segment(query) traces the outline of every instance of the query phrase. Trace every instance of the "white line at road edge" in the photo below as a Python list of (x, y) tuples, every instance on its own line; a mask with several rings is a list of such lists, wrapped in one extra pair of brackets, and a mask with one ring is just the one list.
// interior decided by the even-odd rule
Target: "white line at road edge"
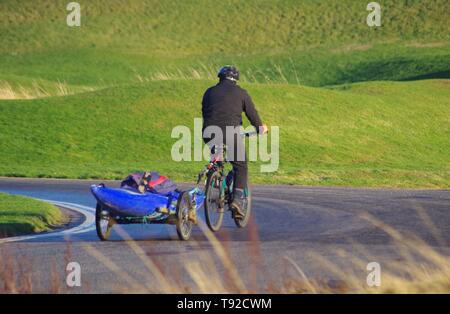
[(76, 234), (83, 233), (95, 230), (95, 209), (85, 206), (77, 204), (64, 202), (52, 201), (53, 200), (37, 199), (43, 201), (75, 211), (83, 215), (85, 218), (82, 224), (72, 228), (60, 231), (38, 234), (4, 238), (5, 239), (0, 239), (0, 244), (5, 243), (11, 242), (15, 242), (39, 238), (39, 239), (58, 236), (62, 236), (70, 234)]

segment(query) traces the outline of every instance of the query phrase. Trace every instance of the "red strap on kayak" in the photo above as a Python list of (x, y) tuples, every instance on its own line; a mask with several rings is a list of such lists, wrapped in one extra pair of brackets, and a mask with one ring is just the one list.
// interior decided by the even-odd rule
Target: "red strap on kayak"
[(148, 186), (152, 188), (153, 188), (157, 185), (162, 183), (163, 182), (168, 178), (164, 176), (160, 176), (159, 178), (153, 181), (149, 181)]

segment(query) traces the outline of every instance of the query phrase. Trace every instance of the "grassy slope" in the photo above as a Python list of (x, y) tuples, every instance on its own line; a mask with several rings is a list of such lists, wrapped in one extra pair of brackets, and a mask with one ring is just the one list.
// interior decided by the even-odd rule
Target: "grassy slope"
[[(331, 89), (310, 88), (286, 84), (282, 85), (246, 84), (268, 124), (280, 126), (281, 134), (280, 153), (281, 169), (275, 176), (257, 173), (256, 164), (252, 168), (256, 182), (377, 186), (449, 187), (450, 143), (450, 89), (448, 80), (431, 80), (427, 81), (395, 83), (383, 82), (362, 83)], [(158, 169), (176, 179), (192, 181), (203, 163), (182, 163), (170, 162), (170, 149), (175, 140), (170, 138), (172, 128), (177, 125), (192, 125), (194, 117), (199, 116), (201, 92), (213, 81), (165, 81), (137, 84), (70, 96), (31, 100), (0, 102), (0, 175), (19, 176), (94, 178), (120, 178), (135, 169)]]
[[(167, 162), (171, 144), (170, 131), (175, 124), (190, 124), (199, 111), (199, 101), (204, 88), (210, 85), (219, 64), (236, 62), (242, 70), (243, 80), (260, 107), (261, 114), (268, 123), (281, 126), (281, 170), (274, 176), (257, 174), (257, 182), (283, 183), (442, 187), (449, 185), (448, 90), (446, 81), (399, 83), (345, 84), (354, 82), (376, 80), (405, 80), (417, 78), (450, 78), (450, 26), (447, 19), (450, 4), (447, 0), (425, 1), (380, 1), (383, 7), (383, 27), (367, 28), (365, 3), (357, 0), (333, 1), (262, 0), (244, 1), (148, 1), (96, 0), (82, 1), (82, 28), (70, 28), (65, 25), (67, 1), (42, 0), (38, 2), (5, 0), (0, 3), (0, 99), (3, 81), (20, 95), (21, 87), (32, 95), (37, 83), (51, 96), (96, 89), (96, 92), (26, 101), (0, 100), (0, 174), (13, 176), (100, 177), (121, 177), (131, 170), (156, 168), (177, 178), (191, 181), (201, 164), (181, 164)], [(298, 85), (335, 86), (328, 89), (314, 89)], [(67, 93), (58, 91), (59, 82), (66, 82)]]
[[(66, 13), (65, 8), (67, 2), (63, 0), (42, 0), (37, 4), (31, 0), (18, 2), (13, 0), (4, 0), (1, 5), (4, 31), (2, 41), (9, 46), (0, 49), (7, 52), (42, 51), (65, 47), (114, 47), (124, 51), (130, 50), (158, 56), (167, 56), (167, 48), (172, 48), (171, 57), (220, 53), (233, 53), (271, 48), (302, 47), (320, 44), (348, 42), (355, 43), (366, 43), (370, 41), (389, 41), (401, 39), (448, 39), (448, 24), (436, 25), (438, 21), (445, 22), (450, 4), (444, 0), (428, 2), (414, 0), (410, 1), (379, 1), (383, 7), (384, 27), (377, 29), (369, 29), (365, 23), (367, 14), (366, 4), (356, 0), (331, 1), (263, 0), (253, 1), (229, 0), (217, 2), (206, 0), (168, 1), (116, 0), (81, 0), (83, 27), (72, 29), (65, 26)], [(18, 38), (28, 38), (26, 43), (17, 42)], [(41, 30), (46, 30), (46, 36), (37, 36)]]
[[(80, 1), (82, 9), (82, 28), (70, 28), (65, 25), (66, 1), (44, 0), (19, 2), (10, 0), (0, 3), (0, 59), (0, 80), (13, 81), (20, 77), (66, 82), (71, 85), (102, 86), (153, 78), (168, 73), (170, 77), (191, 77), (212, 78), (219, 64), (236, 63), (241, 67), (244, 80), (261, 82), (274, 81), (320, 86), (367, 80), (406, 79), (424, 75), (448, 77), (450, 68), (450, 27), (447, 19), (450, 5), (446, 0), (424, 1), (381, 1), (383, 8), (383, 28), (369, 28), (366, 24), (366, 3), (357, 0), (335, 1), (260, 0), (256, 1), (138, 1), (98, 0)], [(228, 22), (231, 15), (234, 23)]]
[(27, 233), (48, 231), (57, 224), (61, 222), (62, 218), (60, 210), (52, 205), (25, 197), (21, 196), (16, 196), (0, 193), (0, 237), (5, 236), (13, 236)]

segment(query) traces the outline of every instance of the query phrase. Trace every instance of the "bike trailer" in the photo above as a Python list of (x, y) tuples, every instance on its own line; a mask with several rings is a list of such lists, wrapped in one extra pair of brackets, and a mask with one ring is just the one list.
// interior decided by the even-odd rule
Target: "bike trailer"
[[(111, 188), (101, 184), (91, 186), (91, 191), (94, 196), (101, 205), (109, 210), (112, 216), (129, 217), (144, 217), (153, 220), (163, 220), (175, 214), (178, 198), (182, 192), (178, 190), (172, 191), (164, 195), (151, 192), (140, 193), (132, 189), (124, 188)], [(191, 201), (195, 201), (197, 209), (202, 205), (204, 198), (203, 194), (197, 192), (197, 189), (193, 189), (187, 192), (191, 195)]]

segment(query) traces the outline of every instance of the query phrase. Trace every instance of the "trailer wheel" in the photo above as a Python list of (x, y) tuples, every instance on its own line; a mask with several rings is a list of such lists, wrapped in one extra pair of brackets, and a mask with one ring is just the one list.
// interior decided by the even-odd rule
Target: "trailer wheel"
[(177, 218), (176, 225), (177, 232), (179, 239), (184, 241), (189, 240), (192, 230), (193, 224), (189, 217), (189, 212), (191, 208), (191, 203), (190, 198), (188, 192), (182, 192), (178, 199), (176, 213)]
[(96, 228), (97, 234), (100, 240), (103, 241), (107, 241), (111, 234), (113, 226), (115, 223), (114, 219), (110, 216), (108, 212), (98, 203), (97, 202), (96, 211), (96, 220), (95, 218), (96, 224)]

